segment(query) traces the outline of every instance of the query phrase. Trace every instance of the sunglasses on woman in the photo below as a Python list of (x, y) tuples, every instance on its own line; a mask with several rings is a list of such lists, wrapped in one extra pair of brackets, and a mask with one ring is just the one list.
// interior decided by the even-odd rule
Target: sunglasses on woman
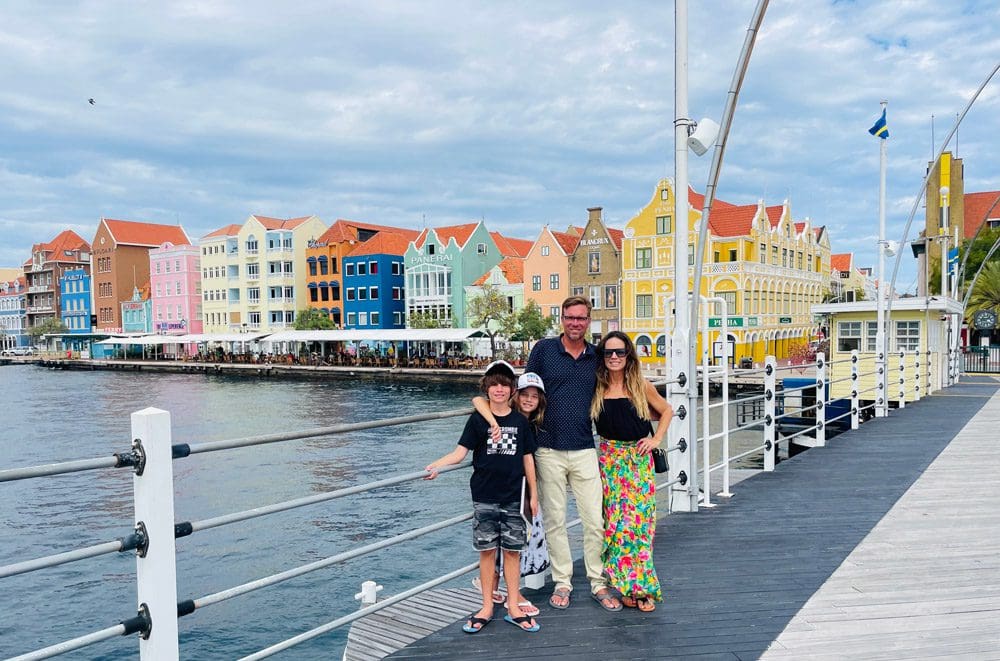
[(603, 351), (605, 357), (617, 356), (622, 358), (627, 357), (628, 353), (628, 348), (605, 348)]

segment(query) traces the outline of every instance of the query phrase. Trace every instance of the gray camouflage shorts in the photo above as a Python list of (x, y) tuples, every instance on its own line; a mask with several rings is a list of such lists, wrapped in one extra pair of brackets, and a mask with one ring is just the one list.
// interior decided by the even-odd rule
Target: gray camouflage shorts
[(522, 551), (527, 544), (527, 529), (526, 524), (520, 513), (520, 504), (516, 502), (502, 504), (474, 502), (473, 546), (478, 551), (485, 551), (495, 549), (499, 543), (502, 549), (510, 551)]

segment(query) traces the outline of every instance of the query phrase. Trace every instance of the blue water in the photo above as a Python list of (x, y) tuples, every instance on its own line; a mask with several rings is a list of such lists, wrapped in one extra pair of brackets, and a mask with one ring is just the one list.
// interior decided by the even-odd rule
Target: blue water
[[(58, 371), (26, 366), (0, 367), (0, 395), (4, 404), (0, 442), (0, 469), (103, 456), (130, 448), (130, 413), (151, 406), (172, 412), (173, 442), (202, 442), (466, 407), (474, 385), (370, 380), (301, 381), (245, 380), (214, 376)], [(178, 599), (195, 598), (342, 552), (467, 510), (467, 473), (462, 471), (428, 482), (413, 483), (204, 531), (177, 541)], [(453, 419), (195, 455), (174, 462), (176, 521), (198, 520), (417, 470), (454, 447), (465, 418)], [(353, 598), (363, 580), (378, 580), (388, 596), (475, 560), (464, 524), (406, 544), (207, 607), (179, 620), (181, 658), (198, 659), (237, 658), (352, 612), (358, 607)], [(19, 654), (111, 626), (136, 614), (135, 554), (123, 552), (1, 580), (0, 657)], [(109, 469), (0, 484), (0, 565), (109, 541), (132, 532), (132, 475), (129, 469)], [(283, 658), (312, 659), (340, 658), (346, 639), (346, 627), (284, 652)], [(113, 639), (62, 657), (82, 659), (134, 659), (138, 648), (134, 637)]]

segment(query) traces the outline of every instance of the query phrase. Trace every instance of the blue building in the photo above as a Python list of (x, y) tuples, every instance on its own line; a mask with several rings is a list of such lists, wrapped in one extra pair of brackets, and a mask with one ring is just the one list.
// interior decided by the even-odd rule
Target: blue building
[(122, 330), (126, 333), (152, 333), (153, 328), (152, 311), (152, 301), (149, 295), (148, 284), (142, 290), (134, 287), (132, 299), (121, 303), (122, 317)]
[(27, 291), (24, 276), (19, 276), (11, 280), (0, 282), (0, 349), (29, 346), (29, 339), (25, 332), (27, 325), (26, 315), (27, 311)]
[(343, 295), (344, 313), (344, 327), (351, 329), (383, 329), (406, 328), (403, 256), (410, 241), (403, 235), (382, 231), (360, 244), (342, 260), (344, 289)]
[(89, 335), (91, 331), (91, 278), (88, 272), (83, 268), (67, 269), (60, 278), (61, 321), (67, 330), (67, 336), (63, 337), (64, 346), (78, 351), (90, 342), (75, 341), (71, 336), (76, 335)]

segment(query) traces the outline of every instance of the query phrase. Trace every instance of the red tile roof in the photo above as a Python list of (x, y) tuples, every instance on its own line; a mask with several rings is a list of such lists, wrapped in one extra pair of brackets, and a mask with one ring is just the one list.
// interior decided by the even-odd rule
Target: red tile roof
[[(567, 255), (573, 254), (580, 240), (582, 231), (574, 234), (549, 230), (562, 251)], [(571, 228), (575, 230), (579, 228)]]
[(840, 254), (831, 254), (831, 269), (841, 272), (850, 272), (853, 259), (853, 253), (844, 253)]
[[(993, 191), (989, 192), (967, 193), (964, 196), (964, 238), (973, 238), (981, 224), (990, 219), (1000, 219), (1000, 202), (990, 211), (994, 203), (1000, 195), (1000, 191)], [(989, 218), (986, 217), (989, 212)]]
[(268, 230), (293, 229), (307, 221), (313, 216), (300, 217), (289, 219), (280, 219), (255, 215), (251, 215)]
[(525, 258), (530, 251), (533, 245), (532, 241), (528, 240), (506, 237), (497, 232), (489, 232), (497, 246), (501, 254), (505, 257), (516, 257)]
[[(442, 227), (433, 229), (442, 245), (446, 245), (452, 237), (459, 247), (463, 247), (478, 225), (478, 223), (469, 223), (466, 224)], [(427, 234), (429, 230), (423, 230), (415, 241), (416, 248), (421, 248), (426, 240)]]
[[(65, 257), (64, 251), (70, 251), (81, 250), (85, 252), (90, 252), (90, 244), (76, 233), (68, 229), (61, 232), (49, 242), (34, 244), (32, 248), (32, 254), (39, 252), (47, 253), (46, 259), (56, 260)], [(25, 264), (32, 262), (30, 257)]]
[(404, 255), (411, 239), (404, 235), (386, 231), (381, 231), (368, 240), (358, 244), (347, 256), (375, 255), (380, 254), (395, 255), (400, 256)]
[(620, 251), (622, 247), (623, 237), (623, 231), (621, 230), (608, 227), (607, 230), (610, 237), (616, 249)]
[(202, 237), (201, 238), (202, 240), (211, 238), (237, 235), (242, 226), (235, 224), (229, 224)]
[[(516, 257), (505, 257), (495, 268), (499, 268), (504, 275), (508, 284), (523, 284), (524, 280), (523, 259)], [(493, 269), (490, 269), (473, 283), (476, 286), (482, 285), (486, 283)]]
[(772, 228), (776, 227), (780, 222), (784, 209), (784, 205), (775, 205), (766, 207), (765, 210), (771, 224)]
[(339, 243), (358, 240), (358, 229), (369, 230), (379, 232), (386, 231), (404, 236), (411, 240), (415, 239), (420, 234), (417, 230), (362, 222), (343, 219), (337, 219), (317, 240), (318, 242), (333, 243)]
[[(699, 193), (689, 186), (689, 206), (699, 211), (703, 211), (705, 198), (704, 194)], [(713, 202), (710, 216), (713, 214), (719, 209), (736, 206), (717, 198), (713, 200)]]
[(709, 216), (710, 229), (712, 234), (719, 237), (743, 236), (751, 234), (752, 224), (759, 208), (757, 204), (744, 205), (738, 206), (727, 204), (727, 206), (716, 208), (714, 204)]
[(166, 242), (176, 245), (190, 245), (190, 240), (180, 225), (165, 225), (103, 218), (101, 222), (106, 226), (117, 244), (157, 247)]

